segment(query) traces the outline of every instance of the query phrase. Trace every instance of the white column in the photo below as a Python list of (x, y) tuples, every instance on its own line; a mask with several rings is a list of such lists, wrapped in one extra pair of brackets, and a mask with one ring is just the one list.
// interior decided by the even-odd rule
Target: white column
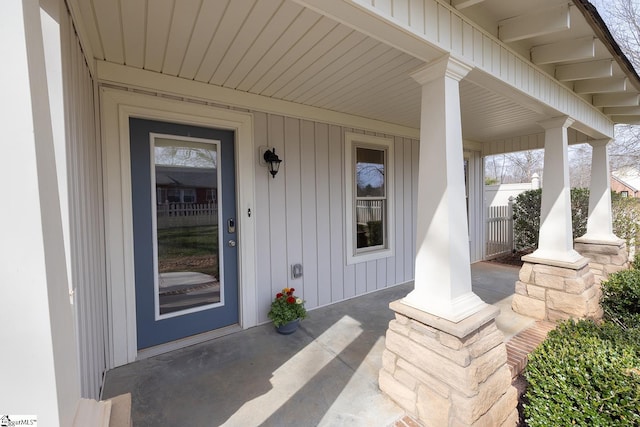
[(620, 239), (613, 234), (611, 202), (610, 176), (609, 159), (607, 150), (607, 146), (610, 141), (609, 139), (589, 141), (589, 143), (593, 148), (592, 153), (591, 178), (589, 205), (589, 213), (587, 223), (587, 233), (581, 238), (584, 239), (608, 242), (618, 242)]
[(456, 323), (480, 310), (487, 305), (472, 291), (464, 176), (463, 153), (459, 91), (459, 82), (472, 68), (450, 56), (446, 55), (413, 74), (413, 78), (422, 85), (421, 128), (420, 141), (415, 278), (415, 289), (402, 301), (412, 307)]
[(532, 253), (529, 257), (565, 263), (574, 263), (583, 257), (573, 249), (573, 245), (568, 158), (568, 147), (567, 128), (573, 123), (574, 119), (564, 116), (539, 123), (545, 130), (544, 175), (538, 249)]
[(0, 169), (0, 180), (3, 184), (3, 204), (0, 223), (0, 293), (0, 341), (2, 345), (2, 383), (0, 398), (3, 414), (36, 415), (42, 425), (71, 425), (80, 393), (75, 332), (68, 287), (56, 169), (40, 18), (39, 0), (3, 0), (0, 16), (0, 56), (4, 60), (0, 72), (0, 79), (3, 83), (3, 95), (0, 99), (3, 163)]

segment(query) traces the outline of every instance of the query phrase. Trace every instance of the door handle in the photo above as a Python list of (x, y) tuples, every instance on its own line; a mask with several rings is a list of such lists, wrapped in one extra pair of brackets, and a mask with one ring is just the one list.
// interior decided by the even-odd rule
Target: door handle
[(228, 246), (231, 247), (235, 247), (236, 245), (236, 241), (232, 239), (233, 240), (229, 240), (228, 242)]

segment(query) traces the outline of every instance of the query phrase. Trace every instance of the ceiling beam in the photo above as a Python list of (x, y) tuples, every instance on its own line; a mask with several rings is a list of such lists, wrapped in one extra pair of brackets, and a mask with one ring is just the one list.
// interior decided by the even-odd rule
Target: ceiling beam
[(531, 49), (531, 58), (532, 62), (538, 65), (588, 59), (595, 57), (595, 39), (591, 36), (578, 38), (545, 45), (535, 46)]
[(640, 106), (640, 94), (626, 93), (611, 93), (609, 94), (599, 94), (593, 96), (593, 105), (597, 107), (619, 107), (630, 106), (628, 107)]
[(640, 115), (640, 106), (635, 106), (633, 107), (605, 107), (602, 112), (606, 115)]
[(461, 10), (469, 7), (482, 2), (486, 0), (454, 0), (450, 3), (458, 10)]
[(560, 65), (556, 66), (555, 71), (555, 76), (558, 81), (571, 81), (588, 79), (603, 78), (613, 76), (613, 60), (608, 59), (606, 60), (602, 60), (578, 63), (574, 64)]
[(640, 125), (640, 115), (613, 115), (609, 118), (615, 123), (634, 125)]
[(607, 78), (583, 80), (575, 82), (573, 90), (579, 94), (588, 94), (618, 92), (624, 92), (627, 88), (628, 79), (624, 77), (622, 78)]
[(558, 7), (542, 10), (527, 14), (518, 16), (503, 20), (498, 22), (498, 35), (500, 40), (507, 43), (566, 30), (570, 29), (570, 17), (568, 4), (563, 4)]
[(381, 18), (375, 10), (370, 6), (356, 2), (340, 0), (293, 0), (293, 1), (322, 15), (330, 18), (374, 39), (425, 62), (430, 62), (446, 53), (444, 49), (425, 42), (423, 38), (419, 37), (410, 30), (385, 18)]

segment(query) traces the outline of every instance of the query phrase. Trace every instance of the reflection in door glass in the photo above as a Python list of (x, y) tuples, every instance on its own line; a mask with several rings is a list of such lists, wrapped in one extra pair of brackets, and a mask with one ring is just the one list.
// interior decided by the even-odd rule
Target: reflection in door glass
[(217, 165), (219, 145), (190, 141), (175, 140), (156, 137), (154, 141), (156, 216), (157, 268), (157, 314), (162, 315), (188, 310), (192, 312), (223, 301), (221, 293), (218, 225), (219, 177)]

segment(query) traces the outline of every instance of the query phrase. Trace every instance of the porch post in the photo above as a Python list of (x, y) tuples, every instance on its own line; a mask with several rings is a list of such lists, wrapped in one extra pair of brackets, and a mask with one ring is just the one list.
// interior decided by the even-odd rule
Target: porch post
[(390, 307), (396, 314), (387, 331), (379, 380), (380, 389), (404, 409), (427, 425), (515, 425), (517, 421), (517, 392), (512, 386), (503, 334), (496, 328), (495, 319), (500, 310), (486, 304), (472, 292), (466, 208), (459, 89), (459, 82), (471, 68), (448, 54), (411, 76), (422, 85), (422, 98), (417, 225), (415, 289), (403, 299), (391, 303)]
[(624, 269), (628, 268), (628, 255), (625, 241), (615, 236), (613, 232), (612, 219), (609, 159), (607, 150), (609, 139), (589, 141), (593, 149), (592, 154), (591, 179), (589, 205), (589, 214), (587, 222), (587, 233), (575, 240), (575, 249), (590, 260), (590, 267), (595, 277), (596, 283), (606, 280), (609, 274)]
[(466, 212), (463, 149), (459, 92), (459, 82), (470, 71), (470, 67), (451, 57), (445, 57), (411, 75), (422, 87), (421, 124), (417, 206), (417, 229), (414, 290), (404, 299), (404, 303), (420, 310), (443, 318), (453, 322), (457, 322), (485, 307), (485, 303), (472, 292), (467, 218)]
[(524, 264), (520, 271), (512, 306), (514, 311), (527, 316), (552, 321), (570, 318), (599, 317), (601, 313), (598, 302), (599, 297), (593, 275), (590, 270), (587, 259), (573, 249), (569, 175), (568, 162), (568, 147), (567, 128), (573, 123), (573, 119), (565, 116), (538, 123), (545, 129), (544, 176), (538, 249), (531, 254), (523, 257)]
[(575, 120), (565, 116), (538, 123), (545, 129), (544, 176), (538, 249), (532, 253), (531, 257), (553, 260), (558, 262), (573, 263), (581, 259), (581, 255), (573, 249), (572, 223), (571, 216), (570, 189), (568, 158), (568, 146), (567, 129)]
[(80, 396), (76, 338), (68, 285), (49, 102), (39, 2), (35, 0), (5, 0), (0, 15), (0, 55), (3, 59), (0, 75), (3, 86), (3, 95), (0, 99), (0, 112), (3, 136), (3, 164), (0, 168), (0, 182), (4, 182), (2, 217), (0, 224), (0, 273), (1, 281), (0, 340), (2, 344), (3, 386), (0, 390), (3, 414), (16, 414), (36, 416), (42, 425), (71, 425)]

